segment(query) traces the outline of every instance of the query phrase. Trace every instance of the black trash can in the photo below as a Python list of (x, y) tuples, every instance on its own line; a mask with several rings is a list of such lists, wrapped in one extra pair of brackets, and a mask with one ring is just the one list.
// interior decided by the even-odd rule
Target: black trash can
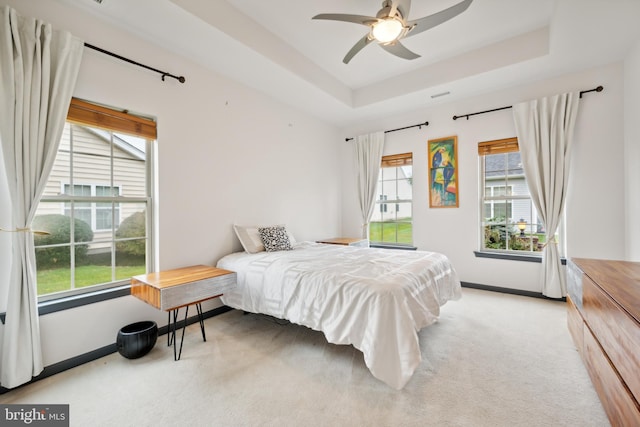
[(156, 322), (152, 321), (141, 321), (126, 326), (118, 331), (116, 343), (118, 352), (126, 358), (131, 359), (139, 358), (147, 354), (153, 347), (157, 341), (158, 329)]

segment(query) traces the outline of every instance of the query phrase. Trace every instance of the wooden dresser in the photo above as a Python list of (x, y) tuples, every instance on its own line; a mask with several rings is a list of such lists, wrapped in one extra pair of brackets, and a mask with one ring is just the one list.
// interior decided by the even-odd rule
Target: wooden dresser
[(576, 346), (580, 353), (612, 426), (640, 426), (640, 263), (632, 262), (574, 258), (567, 263), (568, 290), (568, 327)]

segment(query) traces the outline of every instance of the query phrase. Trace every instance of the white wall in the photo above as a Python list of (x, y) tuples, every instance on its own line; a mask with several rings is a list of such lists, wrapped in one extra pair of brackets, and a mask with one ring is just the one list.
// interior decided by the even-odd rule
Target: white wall
[[(187, 77), (184, 85), (170, 78), (163, 82), (158, 75), (86, 48), (74, 96), (155, 117), (158, 123), (159, 227), (159, 269), (166, 269), (195, 264), (214, 265), (221, 256), (241, 248), (232, 230), (232, 223), (251, 224), (285, 223), (298, 240), (309, 240), (340, 235), (340, 169), (336, 153), (340, 137), (336, 129), (248, 88), (160, 49), (138, 38), (100, 22), (91, 15), (80, 12), (68, 6), (45, 0), (0, 0), (0, 5), (9, 4), (22, 15), (38, 17), (95, 45), (157, 68)], [(113, 343), (119, 328), (136, 320), (153, 319), (161, 325), (166, 324), (166, 315), (129, 296), (43, 316), (41, 322), (44, 363), (49, 365)]]
[[(624, 259), (625, 240), (624, 211), (625, 205), (623, 159), (623, 68), (621, 62), (599, 68), (451, 103), (345, 129), (344, 136), (352, 136), (376, 130), (391, 129), (428, 121), (430, 126), (420, 129), (411, 129), (387, 134), (384, 155), (413, 151), (414, 244), (420, 249), (444, 253), (451, 259), (462, 280), (468, 282), (536, 292), (540, 292), (541, 263), (475, 258), (473, 251), (479, 248), (478, 156), (477, 142), (516, 136), (510, 109), (453, 121), (453, 116), (507, 106), (530, 99), (571, 91), (578, 91), (604, 85), (604, 92), (586, 94), (581, 101), (576, 126), (574, 151), (567, 208), (567, 256)], [(459, 188), (460, 208), (429, 209), (426, 147), (428, 139), (458, 135)], [(355, 199), (352, 159), (347, 142), (343, 143), (340, 150), (344, 154), (343, 231), (345, 235), (359, 235), (359, 212)]]
[(640, 221), (637, 220), (640, 216), (640, 40), (625, 60), (624, 75), (625, 94), (624, 98), (625, 112), (624, 116), (625, 142), (625, 168), (626, 216), (625, 220), (627, 232), (626, 259), (633, 261), (640, 261)]

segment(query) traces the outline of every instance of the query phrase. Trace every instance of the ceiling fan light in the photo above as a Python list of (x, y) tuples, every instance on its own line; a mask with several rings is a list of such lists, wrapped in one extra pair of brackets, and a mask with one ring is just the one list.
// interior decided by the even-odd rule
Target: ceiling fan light
[(374, 39), (381, 43), (389, 43), (397, 39), (402, 33), (403, 29), (403, 25), (399, 20), (392, 18), (387, 18), (379, 21), (372, 26), (371, 34)]

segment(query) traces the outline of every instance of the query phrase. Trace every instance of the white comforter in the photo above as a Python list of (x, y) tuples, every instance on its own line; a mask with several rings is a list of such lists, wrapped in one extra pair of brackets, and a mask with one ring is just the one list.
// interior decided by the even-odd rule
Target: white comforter
[(419, 251), (388, 250), (302, 242), (296, 245), (294, 250), (251, 254), (240, 252), (225, 256), (217, 263), (218, 267), (237, 272), (237, 286), (221, 297), (224, 304), (241, 310), (269, 315), (322, 331), (330, 343), (352, 345), (363, 352), (366, 365), (374, 376), (397, 389), (404, 387), (421, 361), (417, 331), (437, 320), (441, 306), (449, 300), (461, 298), (460, 282), (448, 259), (443, 254)]

